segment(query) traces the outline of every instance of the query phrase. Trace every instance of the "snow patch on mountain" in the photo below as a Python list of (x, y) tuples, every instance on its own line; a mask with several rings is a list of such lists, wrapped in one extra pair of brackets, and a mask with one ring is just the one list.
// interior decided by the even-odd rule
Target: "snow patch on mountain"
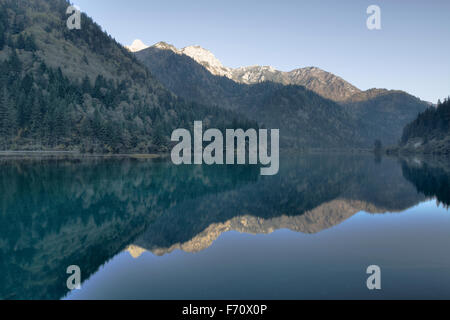
[(182, 49), (181, 50), (182, 53), (190, 57), (205, 67), (209, 71), (213, 74), (219, 76), (225, 76), (231, 78), (231, 69), (223, 66), (221, 62), (209, 51), (199, 46), (190, 46)]
[(190, 57), (198, 63), (205, 67), (208, 71), (214, 75), (219, 76), (223, 76), (227, 77), (231, 79), (232, 75), (231, 76), (232, 69), (223, 66), (221, 62), (209, 51), (199, 46), (190, 46), (179, 49), (172, 45), (164, 42), (159, 42), (152, 47), (154, 47), (163, 50), (169, 50), (177, 54), (183, 54)]
[(125, 46), (129, 51), (133, 52), (137, 52), (145, 49), (149, 47), (150, 46), (145, 45), (141, 40), (137, 39), (133, 41), (133, 43), (129, 46)]
[(180, 50), (179, 50), (174, 46), (165, 42), (159, 42), (152, 46), (155, 48), (163, 50), (169, 50), (174, 52), (178, 54), (181, 54)]

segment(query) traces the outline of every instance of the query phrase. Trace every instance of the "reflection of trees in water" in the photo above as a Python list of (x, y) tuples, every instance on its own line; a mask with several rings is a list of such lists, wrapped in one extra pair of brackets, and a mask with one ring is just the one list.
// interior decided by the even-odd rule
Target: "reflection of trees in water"
[(159, 161), (118, 160), (96, 161), (82, 161), (2, 162), (0, 169), (0, 273), (0, 298), (25, 298), (58, 299), (66, 293), (65, 283), (67, 276), (64, 269), (75, 263), (81, 267), (84, 279), (128, 245), (151, 223), (166, 211), (184, 201), (210, 193), (218, 193), (231, 188), (238, 188), (259, 178), (259, 169), (239, 166), (203, 167), (176, 167), (170, 163)]
[[(176, 166), (164, 161), (131, 160), (14, 162), (0, 162), (0, 267), (0, 298), (59, 298), (67, 292), (65, 286), (67, 265), (77, 264), (81, 267), (84, 279), (97, 271), (99, 267), (144, 234), (151, 234), (149, 246), (169, 246), (177, 242), (190, 240), (214, 223), (221, 223), (243, 215), (267, 219), (283, 216), (297, 217), (335, 199), (356, 200), (368, 203), (374, 212), (402, 210), (417, 203), (423, 199), (402, 176), (400, 167), (395, 161), (387, 160), (377, 164), (370, 157), (358, 156), (301, 156), (282, 156), (280, 174), (270, 177), (261, 177), (259, 168), (252, 166)], [(341, 221), (333, 217), (325, 217), (327, 221)]]
[(435, 163), (430, 164), (425, 162), (421, 165), (417, 165), (411, 164), (406, 161), (402, 161), (402, 168), (404, 177), (415, 185), (417, 191), (423, 194), (427, 197), (434, 197), (448, 209), (450, 205), (450, 172), (447, 161), (447, 168), (442, 162), (440, 166)]

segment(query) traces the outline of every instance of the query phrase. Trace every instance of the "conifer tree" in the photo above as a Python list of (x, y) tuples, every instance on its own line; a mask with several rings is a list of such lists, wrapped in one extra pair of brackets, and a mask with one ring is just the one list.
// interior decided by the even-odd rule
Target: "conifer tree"
[(4, 150), (6, 150), (6, 146), (8, 138), (8, 125), (9, 127), (8, 118), (8, 110), (9, 106), (8, 105), (9, 103), (6, 88), (4, 87), (0, 89), (0, 148)]
[(6, 43), (6, 37), (5, 35), (4, 28), (1, 23), (0, 26), (0, 49), (1, 51), (4, 47)]
[(3, 141), (3, 149), (6, 150), (10, 139), (14, 135), (17, 128), (17, 123), (16, 114), (11, 101), (6, 87), (3, 87), (0, 91), (0, 137)]
[(18, 49), (25, 49), (25, 39), (23, 35), (21, 33), (17, 39), (15, 48), (16, 47)]

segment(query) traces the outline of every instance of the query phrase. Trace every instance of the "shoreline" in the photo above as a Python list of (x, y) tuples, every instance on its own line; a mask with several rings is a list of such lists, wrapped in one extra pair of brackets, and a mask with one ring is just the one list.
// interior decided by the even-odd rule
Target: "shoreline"
[(154, 159), (163, 158), (168, 155), (164, 153), (156, 154), (158, 153), (150, 154), (97, 154), (81, 153), (74, 151), (0, 151), (0, 160), (8, 160), (45, 159), (74, 159), (76, 160), (101, 158), (106, 159), (116, 158), (117, 159)]
[[(144, 160), (157, 159), (161, 159), (170, 157), (170, 153), (151, 153), (147, 154), (141, 153), (108, 154), (94, 153), (81, 153), (77, 151), (47, 151), (42, 150), (38, 151), (0, 151), (0, 161), (9, 160), (77, 160), (100, 159), (139, 159)], [(367, 155), (374, 154), (373, 150), (360, 148), (361, 149), (321, 149), (302, 150), (294, 150), (290, 149), (280, 150), (280, 154), (289, 155), (327, 155)], [(392, 148), (388, 148), (382, 152), (382, 157), (395, 158), (423, 158), (427, 159), (432, 158), (450, 158), (450, 155), (446, 154), (439, 154), (415, 152), (393, 152)]]
[[(6, 151), (0, 151), (0, 158), (16, 156), (44, 157), (67, 156), (78, 158), (101, 157), (107, 158), (112, 157), (157, 158), (170, 156), (170, 152), (160, 153), (125, 153), (121, 154), (105, 153), (81, 153), (78, 151), (38, 150), (34, 151), (20, 150), (10, 150)], [(339, 154), (346, 153), (348, 154), (373, 153), (373, 150), (366, 148), (341, 148), (343, 149), (335, 148), (316, 148), (297, 150), (289, 148), (281, 149), (279, 151), (285, 153), (318, 154)]]

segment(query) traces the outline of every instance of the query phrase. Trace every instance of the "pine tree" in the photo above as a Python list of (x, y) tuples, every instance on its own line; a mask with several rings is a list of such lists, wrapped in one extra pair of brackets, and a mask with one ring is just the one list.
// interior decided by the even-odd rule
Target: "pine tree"
[(93, 97), (98, 99), (102, 99), (103, 95), (101, 89), (106, 86), (104, 85), (106, 84), (104, 79), (103, 76), (99, 75), (100, 76), (97, 76), (94, 86), (92, 96), (93, 94)]
[(8, 62), (10, 68), (12, 72), (17, 74), (20, 73), (20, 72), (22, 68), (22, 64), (17, 54), (16, 50), (13, 49)]
[(25, 39), (23, 35), (21, 33), (17, 39), (15, 48), (16, 47), (18, 49), (25, 49)]
[(83, 79), (82, 84), (82, 93), (85, 94), (90, 94), (92, 90), (90, 81), (88, 77), (86, 75)]
[(6, 87), (2, 87), (0, 95), (0, 138), (2, 141), (2, 146), (4, 150), (6, 150), (10, 137), (14, 135), (17, 128), (17, 116), (14, 109), (12, 102), (9, 97), (8, 91), (7, 91)]
[(7, 94), (6, 87), (2, 87), (0, 91), (0, 144), (0, 148), (6, 151), (6, 147), (8, 138), (8, 103), (9, 103)]
[(40, 132), (42, 120), (42, 117), (41, 108), (38, 100), (35, 96), (32, 107), (31, 112), (31, 120), (30, 118), (31, 124), (31, 133), (33, 137), (33, 138), (38, 139), (36, 138), (40, 137)]
[(42, 135), (46, 144), (50, 146), (54, 146), (54, 134), (53, 130), (55, 121), (54, 120), (54, 112), (46, 112), (43, 119), (42, 130)]
[(5, 35), (4, 28), (0, 23), (0, 50), (2, 50), (3, 49), (5, 44), (6, 44), (6, 37)]
[(24, 41), (24, 49), (27, 51), (35, 52), (37, 49), (36, 42), (35, 44), (34, 36), (32, 35), (28, 36), (27, 36)]
[(66, 124), (65, 122), (64, 111), (64, 107), (61, 103), (56, 109), (55, 111), (55, 115), (54, 132), (56, 144), (59, 144), (62, 139), (65, 135)]
[(101, 131), (102, 121), (98, 109), (96, 109), (94, 113), (94, 116), (91, 122), (91, 129), (94, 140), (97, 142), (100, 140), (101, 140)]

